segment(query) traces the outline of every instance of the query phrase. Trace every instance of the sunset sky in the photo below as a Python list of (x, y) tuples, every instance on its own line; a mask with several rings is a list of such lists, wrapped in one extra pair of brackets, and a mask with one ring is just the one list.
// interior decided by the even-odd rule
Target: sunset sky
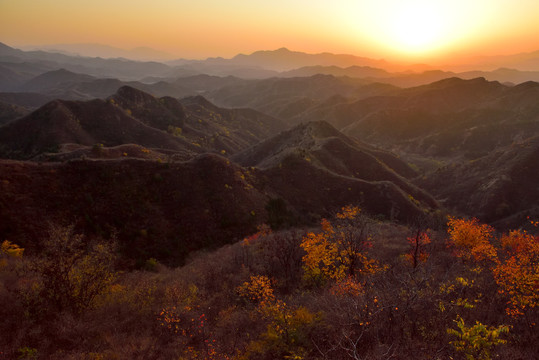
[(539, 50), (539, 0), (338, 0), (226, 0), (151, 0), (100, 0), (84, 1), (62, 0), (0, 0), (0, 41), (12, 46), (78, 43), (99, 43), (126, 49), (144, 46), (167, 52), (182, 58), (203, 58), (213, 56), (231, 57), (237, 54), (286, 47), (292, 50), (314, 53), (322, 52), (347, 53), (363, 56), (405, 61), (445, 61), (455, 56), (492, 55), (509, 54)]

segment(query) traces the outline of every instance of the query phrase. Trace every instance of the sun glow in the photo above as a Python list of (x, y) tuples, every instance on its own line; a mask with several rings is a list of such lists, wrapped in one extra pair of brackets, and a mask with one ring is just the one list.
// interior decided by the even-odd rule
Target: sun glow
[(397, 46), (401, 47), (410, 51), (423, 51), (430, 48), (435, 47), (437, 42), (441, 41), (447, 34), (442, 16), (436, 8), (429, 4), (415, 4), (421, 6), (411, 6), (407, 5), (400, 11), (398, 11), (393, 15), (392, 24), (388, 30), (388, 35), (394, 39)]
[(393, 7), (387, 14), (387, 24), (384, 30), (384, 34), (387, 39), (390, 46), (401, 52), (410, 53), (425, 53), (434, 51), (450, 42), (455, 33), (452, 29), (450, 21), (453, 14), (445, 7), (442, 2), (434, 1), (417, 0), (413, 1), (399, 2), (394, 3)]
[(483, 1), (477, 2), (470, 2), (466, 0), (455, 0), (451, 1), (437, 0), (380, 0), (369, 2), (354, 2), (350, 0), (349, 5), (353, 10), (353, 14), (343, 14), (343, 18), (347, 18), (348, 30), (357, 32), (358, 42), (362, 41), (376, 47), (383, 52), (388, 52), (397, 57), (413, 59), (432, 58), (465, 46), (471, 47), (473, 42), (477, 43), (486, 34), (492, 34), (494, 30), (489, 22), (496, 17), (498, 8), (494, 5), (489, 5)]
[(537, 39), (539, 0), (373, 0), (344, 0), (322, 1), (302, 0), (270, 2), (261, 0), (211, 0), (197, 1), (155, 0), (150, 3), (140, 0), (95, 0), (88, 2), (65, 0), (34, 1), (36, 0), (0, 1), (0, 41), (12, 46), (72, 43), (100, 43), (126, 49), (141, 46), (147, 46), (166, 51), (183, 58), (200, 58), (218, 56), (231, 57), (239, 53), (247, 53), (262, 49), (269, 50), (282, 47), (310, 53), (322, 52), (347, 53), (368, 57), (427, 62), (459, 54), (497, 54), (535, 51), (539, 46)]

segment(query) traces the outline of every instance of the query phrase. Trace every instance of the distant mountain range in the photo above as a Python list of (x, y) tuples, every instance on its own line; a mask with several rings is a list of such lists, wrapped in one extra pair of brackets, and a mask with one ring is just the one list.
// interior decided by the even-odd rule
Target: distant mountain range
[(140, 61), (162, 61), (174, 59), (173, 55), (166, 52), (153, 49), (149, 47), (139, 47), (128, 50), (101, 44), (91, 43), (83, 43), (79, 44), (54, 44), (38, 46), (28, 46), (24, 47), (24, 50), (29, 51), (44, 51), (62, 53), (66, 55), (91, 57), (112, 58), (122, 58)]
[(516, 83), (528, 80), (539, 80), (539, 52), (509, 56), (488, 58), (487, 67), (476, 61), (477, 67), (472, 69), (483, 73), (471, 73), (467, 70), (462, 76), (458, 73), (444, 73), (427, 66), (403, 66), (390, 63), (384, 60), (377, 60), (350, 55), (343, 55), (327, 53), (311, 54), (293, 51), (283, 48), (272, 51), (258, 51), (248, 55), (240, 54), (230, 59), (218, 58), (210, 58), (203, 60), (176, 60), (165, 63), (135, 61), (122, 58), (106, 58), (95, 57), (98, 52), (91, 57), (76, 56), (47, 50), (22, 51), (0, 43), (0, 91), (14, 91), (15, 87), (42, 73), (63, 68), (72, 72), (90, 75), (101, 78), (116, 78), (122, 80), (138, 80), (149, 79), (153, 82), (160, 80), (169, 82), (177, 78), (202, 74), (218, 76), (233, 76), (252, 79), (257, 78), (309, 76), (319, 74), (365, 78), (375, 81), (386, 78), (389, 83), (401, 86), (411, 86), (423, 84), (451, 76), (460, 76), (464, 78), (483, 76), (491, 80)]
[[(229, 59), (183, 60), (165, 63), (83, 57), (42, 51), (22, 51), (0, 44), (0, 158), (0, 232), (0, 239), (22, 239), (19, 244), (31, 247), (39, 240), (47, 221), (73, 220), (82, 231), (100, 235), (117, 232), (125, 252), (134, 258), (154, 257), (178, 262), (194, 250), (218, 246), (253, 232), (258, 224), (270, 222), (276, 227), (314, 224), (347, 203), (357, 204), (376, 218), (408, 223), (420, 217), (443, 218), (442, 211), (479, 217), (502, 228), (525, 226), (527, 216), (539, 216), (537, 185), (539, 178), (536, 164), (539, 130), (539, 81), (537, 69), (481, 71), (458, 73), (439, 70), (396, 72), (386, 62), (344, 55), (299, 53), (285, 49), (258, 52)], [(510, 58), (534, 64), (534, 53)]]

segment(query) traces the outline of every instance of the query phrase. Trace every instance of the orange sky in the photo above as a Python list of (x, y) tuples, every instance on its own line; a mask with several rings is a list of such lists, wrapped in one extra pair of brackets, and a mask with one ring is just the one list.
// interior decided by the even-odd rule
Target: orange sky
[(293, 50), (314, 53), (323, 52), (344, 53), (400, 61), (447, 62), (449, 56), (493, 55), (518, 53), (539, 50), (539, 0), (331, 0), (230, 0), (226, 1), (210, 0), (106, 0), (79, 1), (71, 0), (0, 0), (0, 41), (12, 46), (76, 43), (101, 43), (125, 49), (144, 46), (168, 52), (177, 57), (190, 58), (203, 58), (211, 56), (231, 57), (238, 53), (250, 53), (257, 50), (285, 47)]

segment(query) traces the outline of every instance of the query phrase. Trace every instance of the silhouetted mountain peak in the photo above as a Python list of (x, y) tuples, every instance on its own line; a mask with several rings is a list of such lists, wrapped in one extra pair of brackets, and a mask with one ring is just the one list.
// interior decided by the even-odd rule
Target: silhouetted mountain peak
[(155, 97), (147, 93), (137, 89), (126, 85), (119, 88), (114, 96), (115, 99), (122, 100), (132, 103), (139, 104), (143, 104), (156, 101)]
[(19, 52), (19, 50), (13, 48), (5, 44), (0, 42), (0, 55), (5, 56), (7, 56), (15, 54)]
[(181, 103), (185, 104), (186, 105), (197, 105), (210, 109), (218, 108), (214, 104), (201, 95), (194, 95), (196, 96), (191, 96), (181, 99)]
[(60, 69), (49, 71), (41, 74), (27, 81), (22, 87), (23, 90), (31, 92), (38, 91), (45, 93), (54, 93), (56, 90), (67, 87), (67, 84), (89, 82), (97, 79), (95, 77), (85, 74), (77, 73), (61, 68)]
[(539, 82), (531, 81), (526, 81), (515, 86), (514, 89), (518, 89), (525, 90), (539, 88)]

